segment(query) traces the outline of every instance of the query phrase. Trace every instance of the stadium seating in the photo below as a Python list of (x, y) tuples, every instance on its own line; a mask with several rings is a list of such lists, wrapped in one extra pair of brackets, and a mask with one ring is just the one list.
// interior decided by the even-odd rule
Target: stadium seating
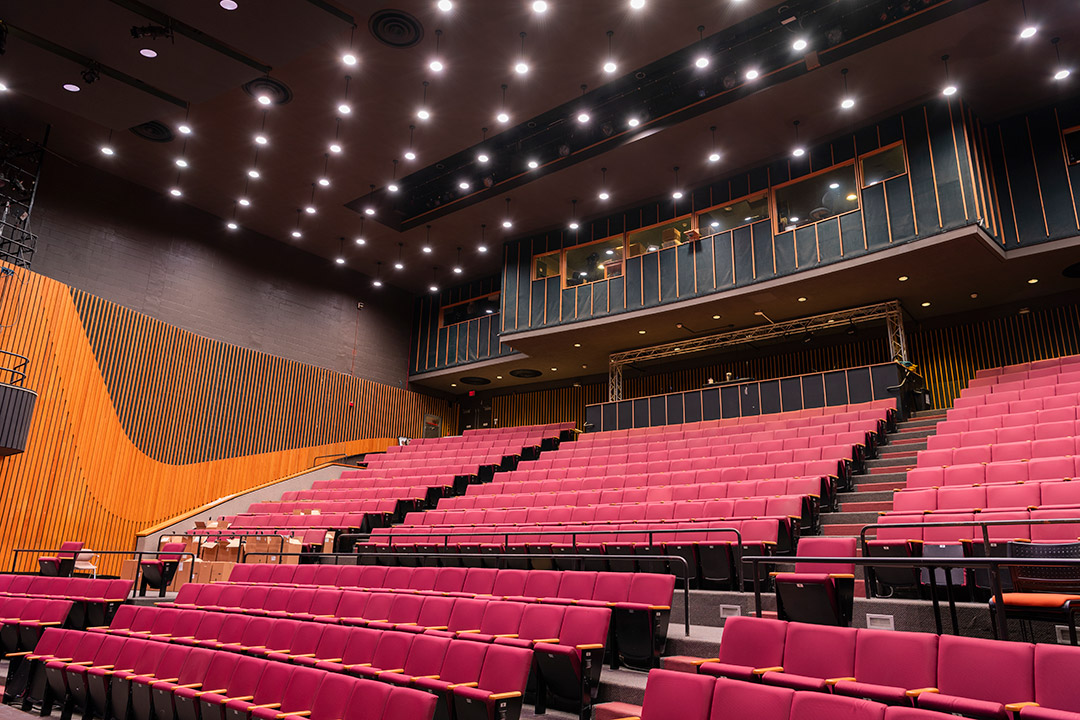
[[(850, 626), (853, 610), (854, 577), (855, 565), (850, 563), (839, 563), (829, 564), (797, 562), (794, 572), (774, 573), (778, 617), (783, 620), (843, 626)], [(819, 537), (801, 539), (796, 556), (813, 557), (854, 557), (857, 545), (856, 538)]]
[(80, 541), (64, 541), (55, 556), (38, 556), (38, 563), (41, 575), (67, 577), (73, 573), (75, 562), (79, 552), (84, 548), (84, 543)]
[(28, 575), (0, 574), (0, 598), (12, 597), (45, 598), (68, 600), (72, 602), (72, 609), (67, 621), (71, 627), (78, 628), (106, 623), (110, 620), (117, 607), (127, 599), (133, 587), (131, 580), (48, 577), (43, 577)]

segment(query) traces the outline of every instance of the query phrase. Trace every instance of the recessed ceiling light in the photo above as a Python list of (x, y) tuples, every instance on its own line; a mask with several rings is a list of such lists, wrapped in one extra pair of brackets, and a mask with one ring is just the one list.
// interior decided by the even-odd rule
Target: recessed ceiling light
[(427, 120), (431, 117), (429, 111), (424, 108), (420, 108), (416, 113), (418, 118), (422, 120)]
[(366, 243), (366, 239), (361, 236), (359, 236), (355, 238), (355, 244), (361, 246), (365, 245)]
[(609, 192), (605, 190), (601, 190), (598, 195), (599, 200), (607, 200), (611, 197), (610, 196)]
[(501, 123), (507, 123), (510, 119), (509, 115), (505, 112), (499, 112), (496, 117), (497, 121)]
[(175, 197), (179, 197), (182, 196), (182, 192), (180, 188), (176, 187), (172, 187), (169, 191), (171, 195)]
[(971, 299), (977, 299), (978, 297), (978, 293), (971, 293), (970, 296)]
[(403, 270), (404, 268), (404, 264), (399, 261), (394, 264), (394, 268), (397, 270)]
[(341, 59), (343, 63), (349, 66), (355, 66), (358, 62), (357, 58), (354, 54), (350, 53), (345, 53)]
[(347, 115), (351, 113), (351, 107), (346, 103), (341, 103), (337, 108), (338, 112), (343, 115)]
[(716, 152), (712, 152), (708, 157), (709, 162), (716, 162), (720, 160), (720, 155)]
[(615, 250), (610, 248), (605, 251), (605, 254), (610, 256), (614, 255), (615, 251), (613, 251)]
[(315, 214), (317, 209), (313, 206), (309, 205), (304, 208), (304, 211), (308, 214)]
[(954, 95), (957, 91), (957, 87), (953, 85), (949, 85), (942, 89), (943, 96), (950, 96)]
[(364, 211), (366, 215), (371, 216), (375, 215), (375, 211), (376, 212), (374, 207), (367, 207)]
[(1029, 25), (1023, 28), (1020, 33), (1020, 38), (1024, 39), (1028, 39), (1034, 36), (1037, 31), (1037, 27)]
[(380, 279), (377, 278), (373, 280), (372, 285), (375, 287), (382, 287), (383, 283)]
[(432, 247), (426, 245), (422, 247), (422, 252), (426, 254), (428, 254), (432, 253)]
[(433, 59), (429, 64), (429, 68), (434, 72), (441, 72), (444, 68), (443, 63), (437, 59)]
[(536, 160), (531, 160), (528, 162), (528, 166), (530, 169), (534, 169), (538, 168), (539, 164)]
[(799, 38), (794, 41), (792, 45), (793, 49), (797, 51), (801, 51), (807, 48), (808, 43), (804, 38)]
[(234, 0), (220, 0), (219, 6), (228, 11), (232, 11), (238, 9), (238, 3)]
[(604, 72), (610, 74), (616, 72), (617, 68), (617, 64), (612, 60), (608, 60), (608, 61), (604, 63), (603, 68)]
[(502, 226), (507, 229), (511, 228), (513, 224), (511, 220), (507, 219), (502, 222)]
[(577, 115), (577, 121), (580, 123), (587, 123), (590, 119), (589, 113), (582, 112)]
[(189, 163), (182, 157), (175, 159), (175, 163), (177, 167), (184, 168), (188, 167)]
[(722, 317), (719, 315), (713, 315), (712, 318), (714, 320), (718, 320)]
[(412, 161), (416, 159), (416, 154), (411, 150), (409, 150), (404, 153), (404, 158), (407, 160)]
[(394, 183), (390, 183), (387, 187), (388, 192), (395, 193), (399, 191), (399, 187), (398, 185)]
[(552, 372), (556, 372), (557, 371), (557, 367), (552, 367), (551, 370)]
[(903, 275), (898, 277), (899, 282), (904, 282), (908, 281), (909, 277), (905, 275)]
[(645, 330), (639, 330), (638, 333), (639, 334), (643, 335), (647, 333), (646, 332)]
[(329, 150), (333, 153), (338, 154), (342, 152), (342, 147), (339, 143), (335, 142), (329, 145)]
[(804, 302), (808, 299), (805, 297), (800, 297), (796, 300), (799, 302)]
[(829, 188), (834, 190), (839, 188), (839, 183), (835, 182), (833, 182), (829, 184)]
[(74, 92), (78, 92), (82, 89), (75, 84), (67, 83), (62, 86), (66, 91), (76, 93)]
[(514, 69), (517, 74), (527, 74), (529, 70), (528, 64), (524, 62), (519, 62), (515, 64)]
[(248, 176), (253, 179), (257, 179), (261, 176), (258, 170), (253, 168), (248, 171)]
[(683, 197), (683, 193), (679, 190), (675, 190), (672, 194), (672, 198), (676, 200), (680, 199)]
[(498, 376), (497, 374), (496, 379), (503, 379), (503, 376), (499, 375)]
[(178, 126), (178, 130), (181, 134), (188, 135), (192, 134), (192, 129), (187, 123), (183, 123)]
[(805, 153), (805, 149), (800, 146), (793, 149), (792, 154), (795, 158), (802, 157)]
[(321, 177), (317, 181), (319, 185), (325, 187), (330, 185), (330, 181), (329, 179), (325, 177)]
[(1040, 281), (1036, 278), (1032, 278), (1027, 281), (1029, 285), (1030, 284), (1035, 284), (1039, 282)]
[(270, 105), (272, 102), (271, 98), (267, 95), (260, 95), (257, 99), (258, 102), (263, 105)]
[(637, 127), (641, 122), (635, 117), (630, 117), (627, 122), (628, 126), (632, 128)]
[(580, 348), (581, 346), (581, 344), (579, 343), (574, 343), (574, 347), (576, 348)]
[(854, 193), (850, 193), (846, 196), (846, 200), (850, 202), (853, 202), (857, 200), (857, 195)]
[(749, 69), (745, 74), (746, 79), (751, 80), (757, 79), (759, 76), (759, 71), (756, 69)]
[(485, 253), (489, 250), (488, 249), (486, 245), (479, 245), (477, 249), (479, 253)]
[(346, 264), (345, 263), (345, 258), (340, 256), (339, 256), (335, 258), (335, 262), (340, 265)]
[(544, 0), (535, 0), (532, 4), (532, 10), (539, 14), (545, 13), (548, 9), (548, 3)]
[(854, 99), (850, 98), (844, 98), (841, 103), (841, 109), (850, 109), (854, 107), (855, 103)]
[(291, 232), (291, 236), (294, 238), (300, 238), (302, 237), (302, 233), (300, 230), (296, 229)]
[(932, 304), (928, 301), (924, 301), (926, 302), (922, 302), (921, 305), (923, 307), (928, 307)]
[(141, 56), (148, 58), (157, 58), (158, 53), (152, 49), (148, 48), (144, 48), (139, 51)]
[(238, 229), (238, 225), (235, 221), (231, 221), (227, 223), (227, 228), (230, 230), (236, 230)]
[[(464, 269), (459, 266), (455, 266), (452, 271), (456, 274), (462, 274)], [(489, 309), (487, 311), (490, 315), (491, 311), (490, 309)]]
[(260, 134), (255, 136), (254, 140), (256, 144), (264, 146), (268, 144), (268, 138), (264, 135)]
[(794, 216), (789, 218), (789, 220), (792, 222), (798, 222), (800, 218), (796, 216)]
[(1070, 70), (1063, 68), (1057, 71), (1053, 76), (1055, 80), (1062, 80), (1066, 78), (1070, 75)]
[(695, 59), (695, 66), (700, 69), (702, 69), (708, 66), (710, 62), (708, 57), (702, 56)]
[(477, 156), (477, 161), (482, 164), (488, 163), (490, 159), (487, 154), (481, 152)]
[(451, 383), (450, 387), (457, 387), (456, 383)]
[(630, 0), (629, 4), (631, 9), (638, 10), (644, 8), (646, 3), (645, 0)]
[(438, 0), (437, 6), (440, 11), (446, 12), (450, 12), (453, 8), (453, 3), (449, 0)]
[(571, 221), (568, 226), (570, 230), (577, 230), (579, 227), (579, 223), (576, 221)]
[(465, 181), (461, 181), (458, 185), (459, 189), (464, 190), (468, 190), (471, 186), (469, 182)]
[(115, 152), (112, 147), (106, 145), (100, 148), (101, 153), (107, 156), (111, 156), (115, 154)]
[(245, 207), (250, 206), (250, 200), (245, 197), (243, 197), (238, 200), (239, 205), (243, 206)]
[(439, 291), (439, 289), (437, 285), (433, 284), (429, 286), (429, 290), (434, 293)]

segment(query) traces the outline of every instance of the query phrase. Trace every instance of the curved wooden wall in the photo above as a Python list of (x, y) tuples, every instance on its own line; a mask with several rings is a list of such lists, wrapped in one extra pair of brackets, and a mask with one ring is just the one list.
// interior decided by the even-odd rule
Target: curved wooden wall
[[(419, 435), (424, 412), (432, 412), (450, 420), (447, 404), (415, 393), (217, 343), (78, 293), (79, 306), (67, 285), (18, 269), (17, 282), (7, 282), (0, 304), (0, 348), (30, 357), (26, 386), (39, 393), (26, 453), (0, 460), (0, 569), (8, 568), (15, 547), (55, 547), (64, 539), (80, 539), (96, 550), (132, 549), (136, 532), (220, 497), (308, 468), (320, 454), (381, 450), (398, 434)], [(118, 572), (119, 560), (102, 562), (101, 572)], [(80, 305), (89, 319), (91, 342), (80, 315)], [(278, 383), (296, 383), (296, 388), (281, 388)]]

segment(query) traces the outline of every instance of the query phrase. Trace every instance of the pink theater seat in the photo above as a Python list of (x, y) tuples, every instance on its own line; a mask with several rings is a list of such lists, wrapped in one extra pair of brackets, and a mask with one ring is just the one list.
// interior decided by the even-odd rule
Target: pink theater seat
[(787, 623), (777, 620), (737, 616), (729, 618), (725, 621), (718, 658), (700, 664), (698, 673), (741, 680), (753, 680), (758, 674), (754, 670), (781, 667), (783, 663)]
[(854, 680), (843, 679), (832, 684), (834, 694), (863, 698), (890, 704), (903, 704), (908, 702), (906, 691), (936, 686), (937, 673), (938, 636), (934, 634), (860, 629), (856, 639)]
[(642, 720), (709, 720), (716, 682), (713, 678), (657, 669), (649, 672), (642, 706), (619, 702), (604, 703), (594, 707), (594, 720), (613, 720), (626, 717), (638, 717)]
[(791, 720), (835, 720), (840, 717), (849, 720), (883, 720), (885, 712), (885, 705), (867, 700), (819, 693), (795, 693), (791, 708)]
[[(1008, 720), (1007, 704), (1034, 701), (1034, 644), (1015, 642), (1004, 643), (999, 641), (943, 635), (939, 638), (937, 692), (923, 692), (918, 695), (917, 704), (919, 708), (989, 720)], [(994, 662), (985, 662), (992, 657)]]
[(793, 689), (823, 691), (828, 687), (827, 680), (852, 677), (854, 672), (855, 650), (857, 631), (851, 628), (842, 628), (789, 622), (785, 644), (783, 668), (764, 672), (761, 676), (763, 682)]
[(1023, 720), (1077, 720), (1080, 716), (1080, 687), (1075, 680), (1080, 670), (1080, 648), (1059, 646), (1038, 643), (1035, 647), (1034, 674), (1035, 690), (1035, 705), (1027, 705), (1019, 709), (1019, 717)]
[[(778, 616), (782, 620), (844, 626), (850, 625), (853, 608), (854, 578), (854, 565), (850, 563), (834, 563), (828, 564), (797, 562), (794, 573), (781, 572), (774, 575)], [(802, 539), (798, 545), (797, 556), (814, 557), (855, 557), (857, 540), (852, 538), (808, 537)]]

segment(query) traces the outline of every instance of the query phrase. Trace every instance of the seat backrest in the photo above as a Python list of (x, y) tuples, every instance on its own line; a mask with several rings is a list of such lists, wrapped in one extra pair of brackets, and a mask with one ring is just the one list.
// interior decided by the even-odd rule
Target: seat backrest
[(229, 679), (227, 696), (237, 697), (254, 695), (256, 689), (259, 685), (264, 671), (268, 666), (280, 664), (249, 657), (240, 657)]
[(455, 631), (474, 629), (479, 629), (488, 601), (469, 598), (461, 598), (456, 600), (447, 625), (450, 630)]
[(488, 603), (479, 627), (482, 633), (491, 634), (506, 634), (517, 633), (520, 623), (522, 614), (526, 606), (524, 603), (514, 602), (497, 601)]
[[(1011, 570), (1014, 586), (1018, 592), (1080, 593), (1080, 568), (1075, 567), (1021, 566), (1013, 566)], [(1080, 558), (1080, 542), (1058, 543), (1037, 542), (1033, 543), (1017, 542), (1009, 542), (1008, 547), (1008, 556), (1016, 558), (1056, 558), (1071, 559)]]
[(391, 691), (391, 687), (385, 683), (360, 681), (356, 683), (348, 700), (344, 714), (340, 716), (341, 720), (381, 720), (386, 717), (385, 710)]
[(1034, 644), (1018, 642), (1004, 642), (993, 640), (943, 635), (939, 640), (937, 688), (944, 694), (1000, 703), (1034, 701)]
[(421, 634), (415, 636), (402, 666), (406, 674), (415, 677), (419, 676), (440, 675), (447, 650), (452, 642), (466, 642), (464, 641), (452, 641), (447, 638)]
[(442, 670), (439, 674), (441, 680), (452, 684), (478, 681), (488, 649), (493, 646), (483, 643), (464, 640), (458, 640), (450, 643), (444, 657)]
[(795, 692), (789, 689), (722, 678), (718, 678), (715, 684), (711, 704), (710, 720), (733, 720), (752, 717), (758, 720), (789, 720), (791, 705)]
[(388, 632), (382, 632), (371, 661), (373, 667), (384, 670), (403, 668), (413, 641), (419, 637), (410, 633)]
[(1076, 682), (1080, 668), (1080, 648), (1039, 643), (1035, 646), (1034, 663), (1035, 700), (1041, 707), (1074, 712), (1080, 707), (1080, 685)]
[(857, 633), (854, 676), (859, 682), (913, 689), (935, 686), (937, 674), (938, 638), (937, 634), (866, 629), (859, 629)]
[(382, 715), (383, 720), (426, 720), (434, 715), (438, 700), (436, 696), (422, 691), (401, 687), (394, 687), (391, 691)]
[(758, 668), (783, 666), (785, 642), (787, 633), (788, 622), (773, 619), (737, 616), (726, 619), (724, 624), (719, 653), (719, 661), (726, 664)]
[[(856, 553), (857, 539), (853, 537), (848, 538), (840, 537), (805, 537), (798, 542), (797, 556), (816, 557), (854, 557)], [(796, 573), (854, 573), (854, 565), (849, 563), (812, 563), (800, 562), (796, 564)]]
[[(229, 613), (225, 614), (213, 613), (206, 613), (206, 615), (218, 616), (222, 616), (222, 620), (218, 624), (215, 637), (220, 643), (240, 643), (244, 636), (245, 631), (248, 625), (254, 618), (237, 613)], [(203, 623), (200, 623), (200, 628), (199, 633), (203, 633)]]
[(344, 651), (341, 656), (343, 663), (347, 665), (369, 663), (371, 662), (382, 633), (373, 629), (363, 628), (353, 628)]
[(674, 591), (675, 576), (666, 574), (642, 573), (637, 573), (633, 575), (628, 593), (627, 601), (661, 607), (670, 607)]
[(282, 695), (281, 706), (279, 711), (283, 713), (299, 711), (309, 711), (319, 693), (323, 680), (332, 674), (313, 668), (302, 667), (293, 669), (287, 685)]
[(280, 703), (288, 686), (291, 676), (295, 670), (293, 666), (283, 663), (266, 661), (266, 666), (252, 695), (254, 696), (253, 703), (259, 705), (271, 703)]
[(153, 671), (154, 676), (160, 678), (177, 678), (181, 675), (183, 667), (186, 663), (188, 656), (193, 649), (184, 645), (170, 644), (165, 644), (165, 647)]
[(75, 559), (79, 551), (83, 550), (84, 542), (78, 541), (66, 541), (61, 544), (60, 550), (57, 552), (57, 557), (63, 559)]
[(486, 653), (478, 682), (478, 688), (496, 693), (509, 692), (524, 692), (532, 663), (533, 651), (521, 648), (492, 644)]
[(810, 692), (798, 692), (793, 699), (791, 707), (791, 717), (800, 720), (836, 720), (840, 718), (847, 720), (883, 720), (886, 705), (872, 701), (822, 693)]
[(160, 548), (160, 553), (156, 558), (165, 562), (179, 562), (182, 556), (178, 553), (184, 552), (186, 545), (182, 542), (169, 542), (163, 544)]
[(710, 716), (716, 679), (706, 676), (655, 669), (650, 671), (647, 680), (641, 715), (641, 720), (708, 720)]
[(210, 651), (212, 657), (201, 680), (202, 688), (206, 690), (218, 690), (228, 688), (233, 674), (241, 659), (240, 655), (227, 652), (216, 652)]
[(785, 643), (783, 666), (785, 672), (817, 678), (851, 677), (854, 670), (856, 632), (855, 628), (837, 627), (791, 622), (788, 627)]
[(355, 685), (361, 681), (343, 674), (333, 673), (322, 673), (324, 677), (310, 707), (309, 720), (338, 720), (344, 716)]

